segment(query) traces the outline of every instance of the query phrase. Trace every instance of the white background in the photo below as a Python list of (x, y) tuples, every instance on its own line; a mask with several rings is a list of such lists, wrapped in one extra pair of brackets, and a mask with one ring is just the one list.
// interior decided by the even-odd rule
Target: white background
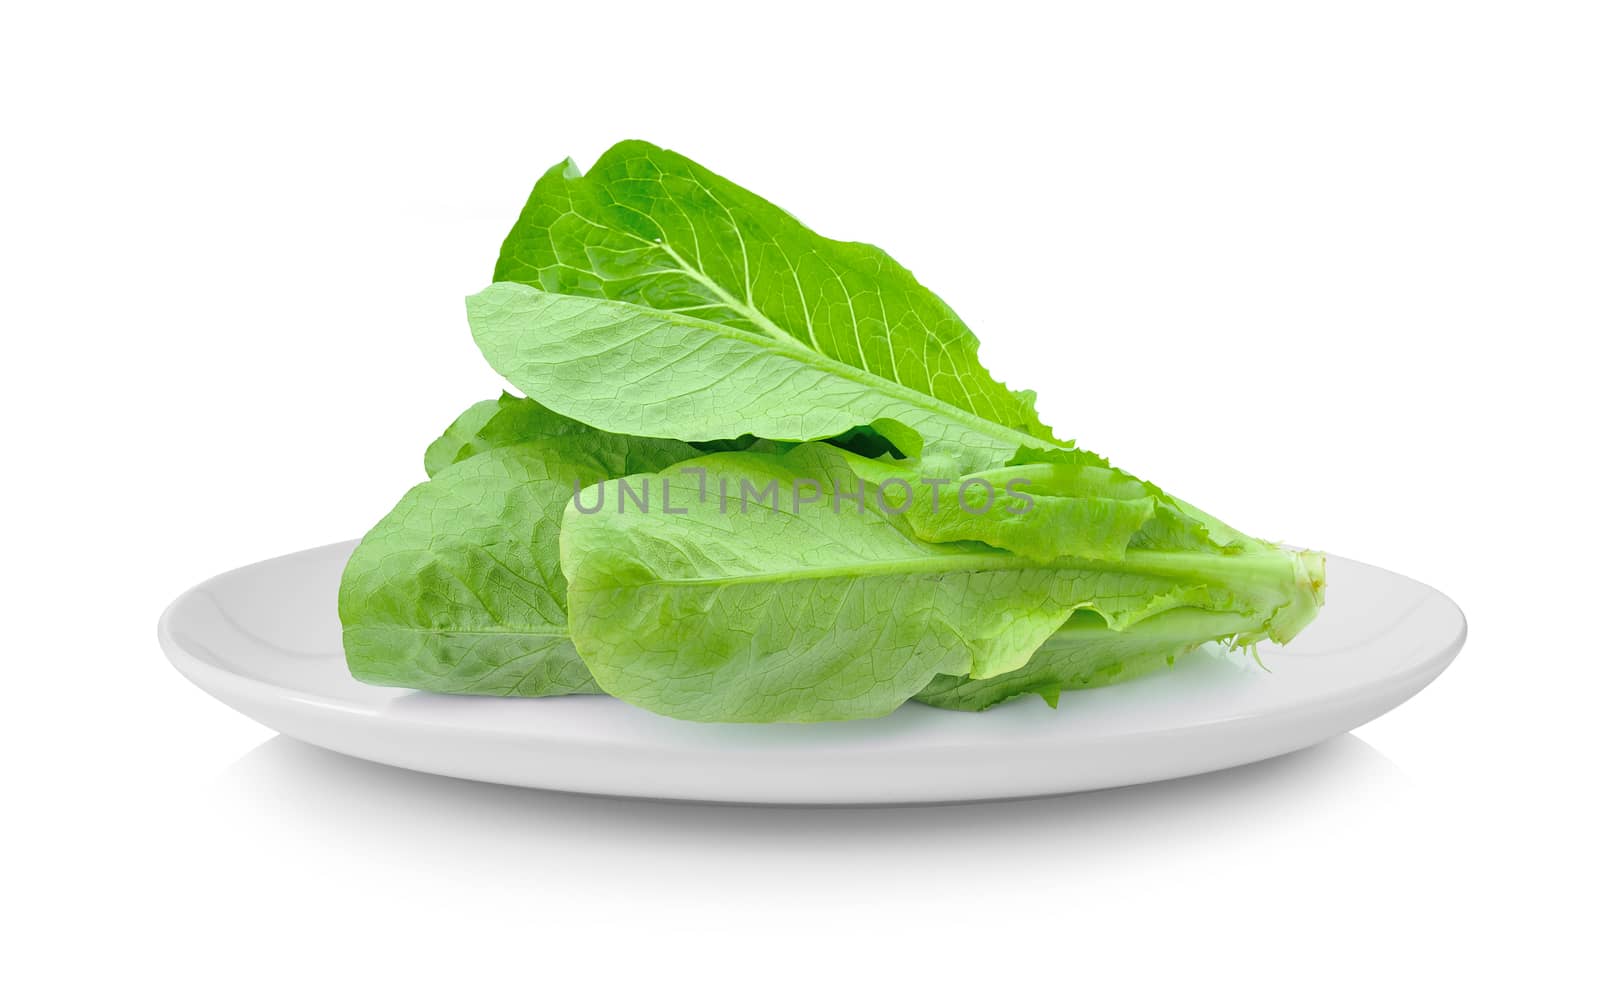
[[(33, 965), (19, 979), (146, 966), (168, 977), (567, 978), (612, 970), (736, 977), (1050, 973), (1332, 978), (1500, 969), (1558, 978), (1594, 962), (1595, 786), (1594, 332), (1600, 327), (1600, 38), (1594, 5), (1537, 3), (1135, 4), (952, 7), (622, 5), (466, 7), (39, 5), (5, 14), (0, 40), (5, 456), (4, 924), (0, 961)], [(784, 811), (633, 803), (488, 787), (385, 770), (280, 739), (186, 684), (161, 658), (152, 629), (164, 602), (200, 578), (260, 558), (361, 534), (420, 476), (421, 449), (461, 407), (498, 389), (469, 339), (460, 299), (488, 281), (500, 239), (539, 172), (568, 154), (586, 166), (613, 140), (637, 135), (676, 148), (780, 203), (826, 234), (880, 243), (964, 313), (999, 378), (1039, 390), (1041, 413), (1064, 434), (1256, 533), (1363, 559), (1435, 584), (1465, 608), (1472, 632), (1458, 664), (1405, 707), (1322, 748), (1218, 776), (1064, 799), (918, 810)]]

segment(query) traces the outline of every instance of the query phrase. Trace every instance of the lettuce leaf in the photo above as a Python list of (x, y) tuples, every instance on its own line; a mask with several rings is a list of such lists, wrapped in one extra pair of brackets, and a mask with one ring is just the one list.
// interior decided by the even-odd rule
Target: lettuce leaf
[(424, 461), (426, 473), (432, 477), (450, 465), (487, 451), (546, 438), (597, 435), (603, 432), (552, 411), (532, 400), (503, 393), (498, 399), (478, 402), (465, 410), (426, 451)]
[(559, 521), (575, 487), (640, 470), (653, 470), (701, 453), (685, 444), (587, 432), (552, 436), (488, 450), (441, 470), (434, 478), (412, 489), (359, 543), (344, 571), (338, 598), (347, 663), (354, 677), (373, 684), (412, 687), (436, 692), (531, 696), (598, 691), (566, 633), (566, 588), (557, 550)]
[(1174, 611), (1161, 614), (1117, 632), (1092, 613), (1075, 614), (1034, 653), (1025, 667), (980, 680), (967, 676), (937, 676), (913, 699), (943, 709), (977, 711), (1029, 694), (1038, 695), (1055, 708), (1061, 692), (1093, 688), (1127, 681), (1174, 664), (1177, 659), (1209, 641), (1220, 641), (1246, 626), (1249, 619), (1225, 612)]
[[(604, 153), (586, 176), (568, 159), (542, 176), (502, 247), (494, 280), (533, 286), (548, 293), (621, 302), (625, 306), (675, 313), (771, 341), (789, 351), (811, 353), (825, 366), (854, 369), (857, 379), (880, 380), (984, 422), (1014, 429), (1049, 444), (1051, 433), (1037, 418), (1031, 392), (1013, 392), (993, 379), (978, 361), (978, 340), (949, 307), (877, 246), (825, 239), (773, 204), (676, 153), (639, 141), (623, 141)], [(801, 429), (756, 435), (796, 441), (834, 435)], [(562, 313), (584, 309), (572, 303)]]
[(1182, 611), (1191, 634), (1109, 652), (1116, 661), (1152, 654), (1165, 658), (1209, 640), (1286, 640), (1308, 621), (1319, 600), (1321, 556), (1271, 549), (1231, 555), (1128, 550), (1120, 560), (1062, 559), (1041, 562), (978, 543), (930, 544), (879, 503), (872, 487), (857, 500), (807, 501), (813, 490), (852, 489), (855, 475), (841, 450), (813, 443), (779, 454), (733, 452), (695, 459), (653, 477), (629, 478), (630, 488), (648, 488), (655, 506), (629, 509), (620, 482), (604, 482), (569, 505), (560, 530), (573, 642), (603, 690), (654, 712), (690, 720), (755, 722), (848, 719), (886, 714), (942, 677), (968, 677), (970, 682), (936, 686), (926, 700), (977, 708), (1024, 691), (1050, 693), (1074, 685), (1071, 662), (1103, 664), (1109, 654), (1069, 639), (1052, 653), (1062, 665), (984, 688), (969, 683), (1017, 672), (1078, 611), (1099, 619), (1103, 632), (1121, 633), (1159, 615)]
[(877, 247), (826, 239), (765, 200), (670, 151), (632, 140), (610, 149), (585, 176), (568, 160), (542, 177), (503, 246), (493, 285), (467, 302), (474, 336), (491, 365), (524, 392), (560, 412), (606, 430), (698, 441), (753, 436), (795, 442), (826, 438), (878, 423), (949, 455), (968, 471), (1005, 464), (1019, 448), (1065, 448), (1036, 417), (1032, 392), (1013, 392), (992, 378), (978, 360), (978, 340), (947, 305)]

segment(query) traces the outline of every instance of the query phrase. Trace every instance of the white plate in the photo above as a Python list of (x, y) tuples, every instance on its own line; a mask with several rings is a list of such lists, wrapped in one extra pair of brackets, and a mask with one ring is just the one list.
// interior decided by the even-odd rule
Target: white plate
[(1249, 763), (1307, 747), (1373, 719), (1414, 695), (1443, 670), (1465, 642), (1465, 617), (1446, 596), (1424, 585), (1369, 565), (1329, 557), (1327, 608), (1285, 651), (1262, 645), (1263, 671), (1243, 654), (1201, 649), (1167, 672), (1096, 690), (1063, 693), (1058, 711), (1031, 697), (973, 715), (908, 704), (884, 719), (821, 724), (698, 724), (659, 717), (605, 696), (579, 696), (538, 700), (440, 695), (365, 685), (347, 675), (341, 650), (335, 593), (353, 541), (300, 552), (222, 574), (181, 595), (158, 624), (161, 643), (174, 665), (195, 684), (233, 708), (289, 736), (360, 758), (437, 774), (530, 787), (642, 797), (742, 802), (851, 804), (977, 800), (1070, 792), (1168, 779)]

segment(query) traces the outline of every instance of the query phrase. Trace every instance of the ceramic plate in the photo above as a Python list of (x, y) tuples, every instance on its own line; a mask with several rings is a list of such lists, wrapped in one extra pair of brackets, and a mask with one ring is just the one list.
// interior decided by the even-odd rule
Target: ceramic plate
[(1287, 650), (1261, 646), (1263, 668), (1243, 654), (1207, 647), (1180, 661), (1175, 668), (1120, 685), (1062, 694), (1058, 711), (1031, 696), (975, 715), (908, 704), (884, 719), (818, 724), (704, 724), (665, 719), (602, 695), (531, 699), (449, 696), (365, 685), (347, 675), (341, 651), (335, 593), (352, 541), (309, 550), (224, 573), (182, 594), (161, 617), (158, 636), (169, 658), (186, 677), (219, 700), (283, 734), (353, 756), (424, 772), (529, 787), (641, 797), (761, 803), (857, 804), (959, 801), (1042, 795), (1150, 782), (1245, 764), (1308, 747), (1373, 719), (1413, 696), (1445, 668), (1465, 641), (1465, 617), (1445, 595), (1412, 580), (1362, 563), (1329, 557), (1327, 607)]

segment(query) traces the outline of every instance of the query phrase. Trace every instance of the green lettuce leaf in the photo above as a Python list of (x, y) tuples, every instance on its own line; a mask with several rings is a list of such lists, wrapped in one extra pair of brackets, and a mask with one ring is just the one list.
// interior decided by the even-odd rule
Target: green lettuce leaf
[(467, 408), (427, 449), (424, 462), (426, 473), (432, 477), (450, 465), (487, 451), (551, 437), (564, 437), (600, 434), (595, 428), (556, 413), (530, 399), (503, 393), (498, 399), (482, 401)]
[[(1043, 563), (977, 543), (938, 544), (919, 539), (905, 521), (880, 507), (873, 488), (856, 500), (830, 496), (831, 489), (854, 491), (856, 476), (842, 451), (823, 445), (807, 445), (781, 454), (727, 453), (696, 459), (660, 475), (627, 478), (635, 499), (641, 487), (656, 505), (630, 508), (621, 481), (604, 482), (570, 504), (562, 523), (561, 560), (567, 577), (571, 633), (579, 652), (604, 691), (663, 715), (705, 721), (807, 721), (884, 715), (942, 676), (988, 679), (1024, 668), (1035, 651), (1077, 611), (1093, 612), (1110, 631), (1122, 631), (1168, 611), (1231, 615), (1220, 634), (1192, 639), (1287, 640), (1314, 614), (1320, 590), (1320, 556), (1275, 550), (1244, 554), (1128, 551), (1121, 561), (1058, 558)], [(807, 501), (817, 491), (828, 505)]]
[[(823, 238), (775, 205), (678, 154), (641, 141), (625, 141), (605, 152), (586, 176), (569, 160), (550, 169), (538, 182), (503, 246), (493, 279), (531, 285), (551, 293), (613, 300), (724, 325), (821, 356), (827, 363), (854, 368), (982, 419), (1047, 439), (1051, 434), (1034, 413), (1032, 392), (1014, 393), (993, 379), (977, 359), (978, 340), (947, 305), (878, 247)], [(833, 435), (812, 433), (782, 439), (806, 439)]]
[(347, 663), (354, 677), (370, 683), (449, 693), (532, 696), (598, 691), (566, 633), (566, 583), (559, 566), (558, 526), (575, 487), (633, 472), (655, 470), (700, 453), (686, 444), (590, 433), (551, 436), (487, 450), (443, 469), (431, 480), (413, 488), (359, 544), (346, 567), (338, 596)]
[(913, 699), (942, 709), (977, 711), (1029, 694), (1038, 695), (1055, 708), (1061, 692), (1086, 689), (1123, 682), (1172, 665), (1178, 658), (1209, 642), (1226, 641), (1253, 628), (1252, 618), (1236, 613), (1179, 609), (1156, 615), (1118, 631), (1092, 612), (1077, 612), (1033, 654), (1028, 663), (1019, 669), (988, 678), (938, 675)]
[(485, 400), (474, 404), (460, 414), (441, 435), (428, 446), (424, 454), (424, 470), (430, 478), (457, 461), (472, 455), (466, 449), (474, 440), (478, 432), (501, 408), (498, 400)]
[(977, 339), (947, 305), (877, 247), (826, 239), (765, 200), (670, 151), (634, 141), (613, 146), (585, 176), (569, 161), (550, 170), (537, 185), (502, 249), (493, 286), (468, 301), (474, 336), (493, 367), (529, 395), (565, 414), (610, 431), (699, 441), (754, 436), (794, 442), (826, 438), (880, 422), (954, 457), (967, 472), (1005, 464), (1020, 447), (1063, 448), (1034, 412), (1032, 392), (1013, 392), (993, 379), (979, 361)]
[(754, 435), (792, 443), (832, 437), (862, 426), (889, 428), (896, 424), (955, 459), (967, 471), (1008, 463), (1022, 445), (1042, 449), (1069, 445), (1019, 431), (786, 340), (726, 324), (615, 301), (553, 294), (518, 284), (499, 283), (467, 299), (468, 314), (476, 342), (491, 365), (519, 389), (561, 413), (607, 431), (699, 441)]
[(1211, 519), (1152, 484), (1109, 466), (1102, 457), (1075, 448), (1021, 454), (1011, 466), (962, 475), (951, 460), (932, 455), (915, 461), (851, 456), (847, 458), (857, 475), (885, 489), (889, 506), (902, 514), (920, 538), (935, 542), (981, 541), (1039, 561), (1066, 555), (1092, 559), (1120, 559), (1129, 547), (1217, 552), (1243, 552), (1270, 548)]

